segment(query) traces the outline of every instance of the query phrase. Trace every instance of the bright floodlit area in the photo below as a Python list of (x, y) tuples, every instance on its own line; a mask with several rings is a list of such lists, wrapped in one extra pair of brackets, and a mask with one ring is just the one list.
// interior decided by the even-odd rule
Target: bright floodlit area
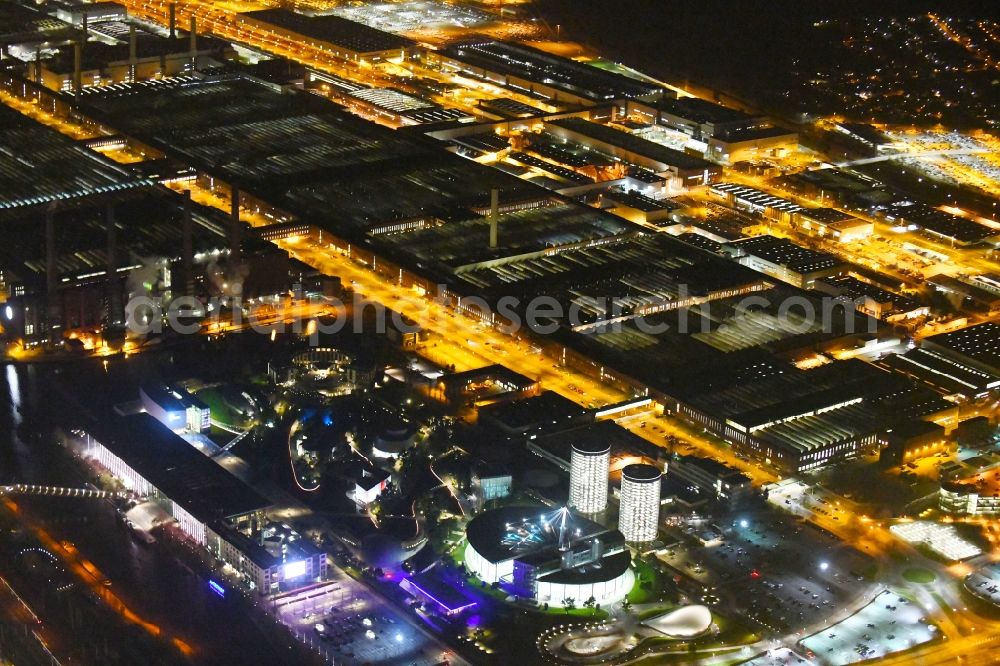
[(370, 27), (394, 33), (407, 33), (434, 27), (452, 27), (467, 28), (493, 21), (494, 17), (488, 13), (473, 8), (456, 5), (435, 3), (424, 0), (415, 0), (399, 3), (380, 3), (339, 6), (332, 13), (341, 17), (364, 24)]
[(817, 663), (800, 654), (784, 647), (768, 650), (767, 652), (745, 662), (740, 662), (739, 666), (782, 666), (786, 665), (811, 666)]
[(971, 573), (967, 576), (964, 583), (967, 590), (977, 597), (1000, 607), (1000, 563), (990, 563)]
[(995, 195), (1000, 189), (1000, 164), (997, 160), (997, 137), (983, 133), (973, 137), (958, 131), (888, 131), (887, 135), (905, 152), (917, 157), (902, 157), (899, 162), (931, 178), (954, 185), (971, 184)]
[(876, 659), (892, 653), (902, 651), (932, 640), (937, 636), (937, 628), (924, 622), (924, 610), (892, 590), (885, 590), (879, 594), (867, 605), (855, 614), (800, 641), (802, 647), (814, 654), (813, 658), (817, 663), (835, 666)]
[(892, 533), (911, 544), (923, 544), (945, 559), (953, 561), (959, 561), (971, 558), (981, 554), (981, 549), (974, 544), (960, 537), (952, 526), (923, 521), (917, 521), (894, 525), (889, 529)]

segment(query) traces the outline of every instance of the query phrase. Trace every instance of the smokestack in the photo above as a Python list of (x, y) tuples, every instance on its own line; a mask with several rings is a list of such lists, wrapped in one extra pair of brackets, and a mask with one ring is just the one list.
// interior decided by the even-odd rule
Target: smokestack
[(173, 1), (169, 5), (169, 36), (172, 40), (176, 38), (176, 5)]
[(197, 33), (196, 18), (193, 14), (190, 18), (190, 28), (189, 32), (190, 52), (191, 58), (194, 59), (197, 53)]
[(241, 225), (239, 213), (240, 209), (240, 192), (237, 186), (233, 185), (231, 188), (231, 210), (230, 233), (230, 259), (233, 265), (239, 263), (241, 256)]
[(106, 210), (107, 254), (106, 268), (107, 272), (107, 291), (108, 313), (107, 320), (110, 325), (118, 324), (122, 319), (118, 273), (117, 258), (116, 222), (114, 204), (108, 204)]
[(82, 43), (78, 41), (74, 43), (74, 57), (73, 88), (74, 94), (78, 96), (80, 94), (82, 86), (82, 75), (81, 71), (82, 63)]
[(136, 79), (137, 57), (137, 35), (135, 25), (129, 25), (129, 82), (134, 83)]
[(60, 310), (57, 298), (57, 288), (58, 280), (56, 264), (56, 242), (54, 224), (55, 205), (53, 204), (46, 209), (45, 224), (46, 252), (46, 319), (48, 340), (50, 345), (56, 344), (55, 332), (60, 326)]
[(182, 262), (182, 269), (184, 284), (184, 295), (190, 296), (194, 296), (193, 258), (192, 224), (191, 198), (191, 190), (185, 190), (183, 194), (183, 239)]
[(46, 282), (47, 294), (51, 297), (55, 292), (57, 284), (56, 265), (56, 255), (54, 221), (54, 206), (50, 205), (46, 210), (45, 221), (46, 255)]
[(490, 229), (489, 244), (490, 249), (496, 249), (498, 246), (498, 230), (499, 208), (499, 191), (496, 187), (491, 190), (491, 198), (489, 218)]

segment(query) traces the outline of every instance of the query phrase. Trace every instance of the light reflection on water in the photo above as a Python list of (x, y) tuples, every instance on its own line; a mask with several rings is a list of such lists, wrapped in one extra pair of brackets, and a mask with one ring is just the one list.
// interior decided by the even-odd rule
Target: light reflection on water
[(11, 412), (13, 421), (15, 425), (19, 425), (21, 420), (20, 413), (21, 402), (20, 383), (15, 366), (8, 364), (6, 367), (6, 380), (8, 389), (9, 403), (12, 408)]

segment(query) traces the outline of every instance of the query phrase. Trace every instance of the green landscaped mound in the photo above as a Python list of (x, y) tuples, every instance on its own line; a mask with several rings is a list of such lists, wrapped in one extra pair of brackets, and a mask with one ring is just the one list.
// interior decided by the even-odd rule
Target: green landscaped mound
[(936, 579), (936, 575), (932, 571), (922, 568), (910, 568), (903, 571), (902, 575), (904, 579), (911, 583), (928, 584), (932, 582)]

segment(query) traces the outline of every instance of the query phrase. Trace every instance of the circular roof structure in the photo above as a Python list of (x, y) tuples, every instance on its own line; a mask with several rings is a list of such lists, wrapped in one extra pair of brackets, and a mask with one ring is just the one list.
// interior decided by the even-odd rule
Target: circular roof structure
[(574, 452), (584, 455), (602, 455), (610, 452), (610, 444), (608, 441), (595, 438), (586, 438), (574, 442), (572, 448)]
[[(485, 559), (494, 563), (559, 546), (560, 527), (558, 523), (562, 510), (552, 511), (546, 507), (532, 506), (506, 506), (480, 513), (466, 525), (466, 536), (469, 544)], [(604, 527), (573, 513), (567, 513), (571, 535), (575, 540), (610, 532)]]
[(404, 426), (384, 429), (374, 440), (373, 446), (376, 451), (392, 456), (398, 455), (415, 444), (416, 429)]
[(646, 626), (652, 628), (670, 638), (683, 639), (696, 637), (708, 631), (712, 624), (712, 612), (704, 605), (689, 605), (641, 622)]
[(631, 481), (643, 483), (646, 482), (652, 482), (660, 479), (662, 475), (660, 469), (653, 465), (647, 464), (629, 464), (622, 468), (622, 477)]

